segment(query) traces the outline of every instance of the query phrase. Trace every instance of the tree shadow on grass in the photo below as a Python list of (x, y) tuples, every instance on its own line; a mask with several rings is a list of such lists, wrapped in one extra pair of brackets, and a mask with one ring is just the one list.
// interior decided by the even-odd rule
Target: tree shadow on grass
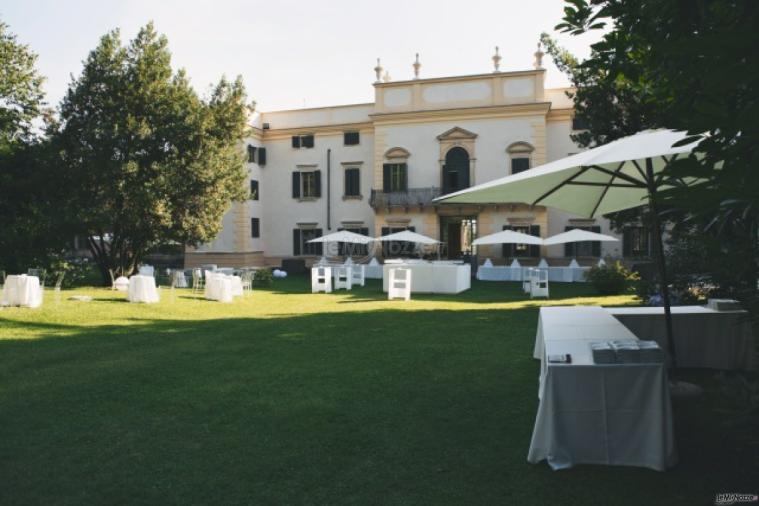
[(633, 468), (585, 466), (556, 474), (543, 465), (525, 463), (536, 409), (538, 364), (531, 358), (537, 312), (532, 308), (505, 310), (380, 310), (294, 315), (277, 318), (229, 318), (210, 320), (139, 320), (130, 325), (84, 326), (39, 323), (40, 339), (0, 341), (0, 447), (1, 503), (257, 503), (502, 504), (513, 501), (526, 504), (609, 504), (693, 504), (712, 497), (715, 490), (748, 490), (757, 471), (756, 464), (734, 450), (746, 442), (733, 440), (715, 410), (721, 399), (712, 389), (701, 399), (675, 409), (681, 464), (664, 474)]

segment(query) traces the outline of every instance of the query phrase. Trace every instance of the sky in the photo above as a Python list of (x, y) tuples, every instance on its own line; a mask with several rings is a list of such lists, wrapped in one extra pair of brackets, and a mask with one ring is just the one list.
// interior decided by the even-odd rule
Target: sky
[[(420, 53), (421, 78), (492, 72), (493, 47), (500, 46), (502, 71), (531, 69), (540, 32), (551, 32), (563, 46), (580, 58), (586, 57), (597, 35), (575, 37), (554, 32), (553, 27), (562, 20), (563, 0), (386, 0), (380, 1), (354, 0), (247, 0), (132, 0), (128, 1), (88, 0), (0, 0), (0, 20), (38, 55), (38, 69), (46, 78), (47, 104), (58, 106), (73, 76), (80, 75), (82, 62), (104, 34), (118, 27), (125, 42), (134, 37), (140, 27), (152, 20), (158, 32), (167, 35), (174, 68), (185, 68), (194, 87), (203, 95), (223, 75), (232, 78), (241, 74), (250, 97), (261, 111), (373, 102), (374, 69), (378, 56), (394, 81), (412, 78), (414, 55)], [(546, 56), (547, 87), (563, 87), (569, 83)]]

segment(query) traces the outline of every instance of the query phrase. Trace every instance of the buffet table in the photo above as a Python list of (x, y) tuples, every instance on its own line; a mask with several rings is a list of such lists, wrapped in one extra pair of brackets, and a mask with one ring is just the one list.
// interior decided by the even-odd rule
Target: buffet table
[(387, 261), (383, 266), (383, 291), (388, 292), (389, 269), (396, 267), (409, 268), (412, 272), (411, 293), (434, 293), (457, 294), (469, 289), (471, 285), (471, 265), (456, 262), (436, 261), (432, 262), (417, 260), (408, 260), (406, 261)]
[[(477, 273), (477, 279), (487, 281), (523, 281), (523, 267), (497, 266), (479, 266)], [(585, 273), (590, 270), (590, 267), (581, 267), (577, 268), (569, 267), (548, 267), (547, 268), (549, 282), (586, 282)]]
[[(756, 368), (752, 327), (747, 311), (719, 311), (702, 306), (677, 306), (671, 308), (678, 367), (706, 368), (725, 370), (748, 370)], [(663, 307), (629, 307), (625, 308), (604, 308), (607, 312), (613, 316), (640, 339), (657, 341), (664, 350), (668, 350), (664, 312)]]
[[(594, 364), (590, 343), (614, 340), (638, 340), (628, 329), (601, 307), (543, 307), (540, 311), (534, 354), (541, 362), (538, 410), (527, 460), (533, 464), (545, 459), (553, 469), (567, 468), (580, 463), (641, 466), (661, 471), (675, 464), (677, 459), (674, 437), (670, 396), (666, 371), (663, 363)], [(559, 354), (571, 354), (571, 363), (549, 363), (546, 357)]]

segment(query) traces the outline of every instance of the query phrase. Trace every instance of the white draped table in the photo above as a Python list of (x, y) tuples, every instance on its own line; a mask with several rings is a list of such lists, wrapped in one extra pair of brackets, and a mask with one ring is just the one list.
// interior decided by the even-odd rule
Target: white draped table
[(209, 300), (214, 300), (222, 302), (232, 302), (234, 296), (243, 296), (243, 290), (241, 277), (216, 273), (207, 272), (206, 275), (204, 297)]
[[(687, 368), (706, 368), (724, 370), (748, 370), (756, 368), (754, 341), (751, 322), (746, 311), (719, 311), (703, 306), (677, 306), (671, 308), (673, 324), (673, 334), (677, 355), (677, 366)], [(663, 307), (625, 307), (604, 309), (622, 323), (640, 339), (657, 341), (662, 349), (668, 350)]]
[[(496, 266), (480, 266), (477, 271), (477, 279), (487, 281), (522, 281), (524, 267)], [(549, 267), (545, 268), (548, 272), (548, 278), (550, 282), (585, 282), (585, 272), (589, 271), (590, 267), (581, 267), (577, 268), (571, 267)]]
[[(527, 460), (533, 464), (545, 459), (553, 469), (568, 468), (580, 463), (640, 466), (662, 471), (676, 463), (677, 457), (674, 438), (670, 396), (666, 371), (663, 364), (594, 364), (589, 344), (593, 342), (637, 339), (631, 332), (601, 307), (541, 307), (534, 351), (534, 356), (542, 361), (539, 388), (539, 405)], [(557, 354), (571, 354), (571, 364), (548, 363), (545, 357)]]
[(129, 281), (128, 294), (127, 298), (129, 302), (140, 303), (156, 303), (160, 301), (155, 282), (155, 278), (151, 275), (138, 275), (130, 276)]
[(432, 293), (455, 294), (468, 290), (471, 286), (471, 266), (467, 264), (445, 261), (436, 261), (430, 262), (419, 260), (406, 260), (402, 261), (387, 261), (383, 266), (383, 291), (388, 292), (389, 276), (389, 269), (396, 267), (409, 268), (412, 272), (411, 293)]
[(6, 279), (2, 294), (2, 305), (26, 307), (35, 308), (41, 306), (43, 299), (43, 295), (38, 276), (29, 276), (25, 274), (19, 275), (9, 275)]

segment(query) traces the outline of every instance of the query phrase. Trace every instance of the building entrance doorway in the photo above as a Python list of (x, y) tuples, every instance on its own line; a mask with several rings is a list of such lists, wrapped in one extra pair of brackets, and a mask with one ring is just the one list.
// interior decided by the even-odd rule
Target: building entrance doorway
[(477, 236), (477, 223), (476, 216), (440, 216), (440, 239), (443, 244), (444, 249), (443, 253), (446, 258), (452, 260), (459, 260), (472, 254), (472, 243)]

